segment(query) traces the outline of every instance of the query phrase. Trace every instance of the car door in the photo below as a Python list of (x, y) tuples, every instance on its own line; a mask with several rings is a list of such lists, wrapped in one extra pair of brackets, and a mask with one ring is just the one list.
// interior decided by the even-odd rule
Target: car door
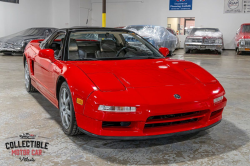
[(59, 31), (54, 35), (53, 36), (51, 40), (49, 40), (44, 49), (53, 49), (55, 54), (55, 59), (57, 59), (53, 62), (50, 60), (46, 58), (44, 58), (40, 56), (36, 56), (35, 61), (34, 67), (35, 75), (40, 84), (39, 89), (49, 98), (55, 98), (56, 94), (55, 95), (56, 78), (57, 80), (56, 74), (58, 70), (58, 65), (60, 64), (58, 55), (63, 48), (63, 46), (62, 41), (63, 43), (62, 37), (63, 39), (66, 35), (67, 34), (63, 31)]

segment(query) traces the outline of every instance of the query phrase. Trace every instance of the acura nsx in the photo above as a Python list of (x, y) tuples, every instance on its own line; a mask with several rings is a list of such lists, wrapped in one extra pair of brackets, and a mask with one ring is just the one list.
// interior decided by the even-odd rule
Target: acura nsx
[[(222, 118), (222, 113), (227, 101), (224, 89), (217, 79), (200, 66), (188, 61), (171, 59), (166, 57), (169, 53), (169, 49), (162, 47), (157, 49), (145, 39), (136, 33), (132, 31), (124, 29), (89, 27), (77, 27), (57, 30), (50, 36), (44, 40), (32, 40), (26, 47), (23, 58), (25, 82), (25, 87), (28, 92), (38, 91), (43, 95), (54, 105), (59, 109), (63, 132), (68, 135), (75, 135), (81, 132), (96, 137), (106, 139), (120, 139), (125, 140), (148, 139), (197, 132), (210, 128), (218, 124)], [(126, 41), (127, 37), (134, 40)]]

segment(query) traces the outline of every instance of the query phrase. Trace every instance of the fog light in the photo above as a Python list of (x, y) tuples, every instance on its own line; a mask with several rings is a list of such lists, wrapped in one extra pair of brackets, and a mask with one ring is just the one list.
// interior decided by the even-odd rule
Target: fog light
[(222, 101), (224, 97), (225, 96), (222, 96), (214, 99), (214, 104), (216, 104)]
[(98, 110), (102, 111), (115, 112), (136, 112), (136, 107), (121, 106), (109, 106), (99, 105)]

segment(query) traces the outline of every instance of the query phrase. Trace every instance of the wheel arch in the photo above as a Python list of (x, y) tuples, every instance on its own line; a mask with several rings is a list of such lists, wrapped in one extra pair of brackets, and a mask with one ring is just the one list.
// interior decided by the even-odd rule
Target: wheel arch
[(57, 80), (56, 87), (56, 96), (57, 100), (59, 100), (59, 96), (60, 88), (63, 82), (67, 82), (67, 81), (63, 76), (59, 76)]

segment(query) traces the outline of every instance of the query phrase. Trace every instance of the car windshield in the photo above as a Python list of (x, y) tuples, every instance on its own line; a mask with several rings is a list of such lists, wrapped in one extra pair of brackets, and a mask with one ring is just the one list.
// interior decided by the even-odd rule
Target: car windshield
[(132, 32), (128, 32), (108, 31), (110, 32), (102, 31), (89, 32), (83, 31), (75, 31), (70, 33), (70, 36), (68, 46), (68, 54), (66, 55), (66, 59), (71, 61), (92, 60), (116, 60), (121, 59), (119, 60), (126, 59), (146, 59), (163, 58), (163, 57), (156, 48), (149, 43), (144, 39), (138, 35)]
[(215, 28), (193, 28), (191, 32), (190, 31), (190, 35), (195, 36), (201, 36), (208, 35), (214, 33), (220, 33), (219, 29)]
[(243, 32), (245, 32), (250, 33), (250, 25), (243, 25), (242, 33)]
[(17, 36), (45, 36), (47, 31), (47, 33), (50, 33), (52, 32), (47, 29), (43, 28), (29, 28), (31, 29), (27, 29), (23, 31), (19, 32), (15, 34), (12, 35)]

